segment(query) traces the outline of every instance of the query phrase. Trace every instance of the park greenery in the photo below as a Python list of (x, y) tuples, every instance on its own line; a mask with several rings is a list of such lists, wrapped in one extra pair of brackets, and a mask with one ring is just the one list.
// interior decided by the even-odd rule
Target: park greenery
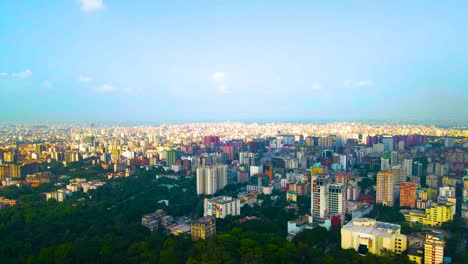
[[(361, 256), (353, 250), (341, 250), (340, 245), (340, 232), (335, 230), (328, 231), (323, 228), (303, 231), (291, 241), (286, 240), (287, 221), (297, 218), (299, 214), (292, 210), (287, 211), (283, 209), (288, 203), (283, 194), (274, 199), (266, 195), (260, 195), (261, 205), (243, 206), (240, 216), (217, 220), (217, 235), (207, 240), (194, 241), (188, 236), (168, 236), (161, 231), (151, 233), (140, 224), (142, 215), (161, 209), (173, 216), (187, 216), (193, 219), (203, 216), (203, 196), (197, 196), (195, 189), (195, 179), (182, 177), (178, 180), (163, 178), (156, 180), (155, 175), (162, 175), (166, 172), (161, 168), (148, 170), (138, 169), (135, 176), (109, 180), (105, 186), (87, 193), (75, 192), (72, 197), (60, 203), (54, 200), (45, 201), (43, 193), (58, 188), (53, 184), (43, 184), (33, 189), (25, 187), (11, 187), (0, 189), (0, 196), (18, 200), (18, 205), (0, 211), (0, 263), (409, 263), (407, 257), (388, 253), (384, 256), (367, 255)], [(51, 168), (56, 173), (66, 175), (72, 178), (81, 177), (104, 180), (104, 172), (99, 166), (90, 166), (83, 169), (79, 166), (62, 167), (57, 163)], [(377, 219), (401, 222), (403, 217), (396, 210), (378, 207), (374, 215)], [(218, 194), (234, 196), (245, 184), (230, 185)], [(256, 219), (242, 223), (238, 220), (246, 216), (256, 216)], [(307, 199), (298, 201), (300, 207), (307, 204)], [(162, 200), (169, 200), (169, 206), (158, 202)], [(459, 226), (449, 226), (447, 228), (459, 228)]]

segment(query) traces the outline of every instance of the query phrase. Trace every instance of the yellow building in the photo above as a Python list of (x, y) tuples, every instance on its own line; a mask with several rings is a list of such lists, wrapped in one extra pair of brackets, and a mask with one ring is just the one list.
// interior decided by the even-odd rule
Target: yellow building
[(455, 207), (453, 203), (447, 203), (444, 204), (440, 203), (435, 204), (430, 207), (425, 209), (425, 211), (419, 210), (400, 210), (403, 214), (406, 221), (411, 222), (416, 222), (424, 225), (435, 226), (439, 226), (445, 222), (453, 221), (453, 214)]
[(15, 161), (15, 157), (14, 153), (10, 152), (5, 152), (3, 155), (3, 160), (8, 163), (14, 163)]
[(0, 197), (0, 204), (8, 205), (10, 206), (14, 206), (18, 203), (17, 202), (16, 200), (8, 199), (4, 197)]
[(322, 167), (314, 167), (310, 169), (311, 173), (311, 176), (321, 174), (325, 173), (324, 172), (324, 168)]
[(442, 186), (445, 186), (456, 187), (457, 181), (457, 179), (455, 178), (451, 178), (447, 176), (443, 176), (445, 177), (442, 177)]
[(409, 248), (408, 251), (407, 255), (409, 260), (417, 264), (422, 264), (423, 262), (424, 250), (421, 248)]
[(386, 206), (393, 206), (394, 204), (394, 176), (392, 172), (390, 171), (381, 171), (377, 173), (376, 197), (376, 202), (382, 204)]
[(192, 240), (204, 239), (202, 240), (204, 240), (216, 234), (216, 218), (212, 216), (206, 216), (204, 217), (199, 219), (193, 223), (191, 225), (191, 230)]
[(445, 242), (442, 236), (440, 235), (431, 234), (427, 234), (425, 239), (424, 252), (424, 263), (427, 264), (438, 264), (443, 263), (444, 252)]
[(362, 254), (370, 253), (378, 255), (381, 255), (383, 250), (388, 250), (397, 254), (400, 254), (406, 250), (407, 244), (407, 237), (399, 232), (401, 231), (401, 225), (375, 221), (377, 220), (366, 218), (356, 218), (341, 228), (341, 249), (353, 249)]
[(287, 201), (297, 202), (297, 193), (293, 192), (295, 191), (290, 191), (288, 192), (287, 193)]

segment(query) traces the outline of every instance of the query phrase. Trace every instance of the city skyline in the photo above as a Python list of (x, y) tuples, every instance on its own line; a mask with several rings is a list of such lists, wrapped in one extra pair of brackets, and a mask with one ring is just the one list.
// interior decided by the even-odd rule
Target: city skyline
[(468, 24), (468, 4), (462, 0), (443, 3), (429, 2), (343, 3), (338, 6), (300, 1), (286, 4), (261, 1), (214, 4), (208, 1), (194, 3), (133, 1), (129, 3), (107, 0), (53, 1), (0, 2), (0, 101), (6, 110), (0, 122), (163, 122), (234, 121), (263, 122), (322, 120), (344, 121), (357, 120), (443, 120), (467, 122), (468, 40), (462, 25)]

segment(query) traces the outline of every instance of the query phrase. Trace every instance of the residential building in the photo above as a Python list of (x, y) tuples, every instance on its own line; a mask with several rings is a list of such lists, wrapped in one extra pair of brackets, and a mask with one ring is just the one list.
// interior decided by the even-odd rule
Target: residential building
[(400, 184), (400, 207), (406, 207), (415, 208), (416, 206), (416, 191), (417, 185), (413, 183), (409, 182), (405, 182)]
[(216, 191), (223, 189), (227, 184), (227, 165), (216, 165), (218, 166), (201, 167), (197, 168), (197, 195), (204, 194), (208, 195), (216, 193)]
[(330, 182), (330, 178), (328, 174), (317, 174), (312, 176), (311, 177), (311, 216), (314, 218), (323, 218), (327, 215), (328, 205), (328, 185)]
[(204, 203), (204, 216), (214, 216), (217, 218), (224, 218), (229, 215), (235, 216), (240, 214), (240, 200), (225, 196), (221, 196), (217, 197), (214, 197), (210, 199), (205, 198)]
[(201, 239), (205, 240), (215, 235), (216, 233), (216, 218), (212, 216), (206, 216), (197, 220), (191, 224), (191, 232), (192, 240), (196, 240)]
[(337, 184), (329, 184), (328, 187), (328, 214), (331, 216), (339, 216), (342, 224), (344, 223), (345, 206), (346, 196), (346, 187), (340, 183), (335, 183)]
[(445, 242), (441, 234), (427, 234), (425, 239), (424, 250), (424, 263), (427, 264), (439, 264), (443, 263), (444, 253)]
[(381, 171), (377, 173), (376, 200), (377, 203), (381, 203), (386, 206), (393, 206), (394, 204), (394, 184), (393, 173), (390, 171)]
[(453, 219), (455, 207), (453, 203), (448, 202), (446, 203), (437, 203), (433, 204), (425, 209), (425, 211), (421, 210), (401, 210), (401, 212), (404, 216), (405, 220), (409, 222), (416, 222), (424, 225), (433, 226), (439, 226), (445, 222), (453, 221)]

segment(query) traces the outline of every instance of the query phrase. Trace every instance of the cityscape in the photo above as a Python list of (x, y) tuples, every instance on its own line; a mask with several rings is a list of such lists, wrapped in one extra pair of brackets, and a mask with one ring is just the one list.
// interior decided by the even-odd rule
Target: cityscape
[(466, 32), (468, 5), (463, 1), (412, 3), (401, 1), (369, 1), (334, 3), (322, 1), (254, 1), (218, 2), (77, 0), (71, 1), (0, 1), (0, 101), (4, 110), (0, 116), (0, 263), (254, 263), (356, 263), (417, 264), (468, 263), (468, 40)]

